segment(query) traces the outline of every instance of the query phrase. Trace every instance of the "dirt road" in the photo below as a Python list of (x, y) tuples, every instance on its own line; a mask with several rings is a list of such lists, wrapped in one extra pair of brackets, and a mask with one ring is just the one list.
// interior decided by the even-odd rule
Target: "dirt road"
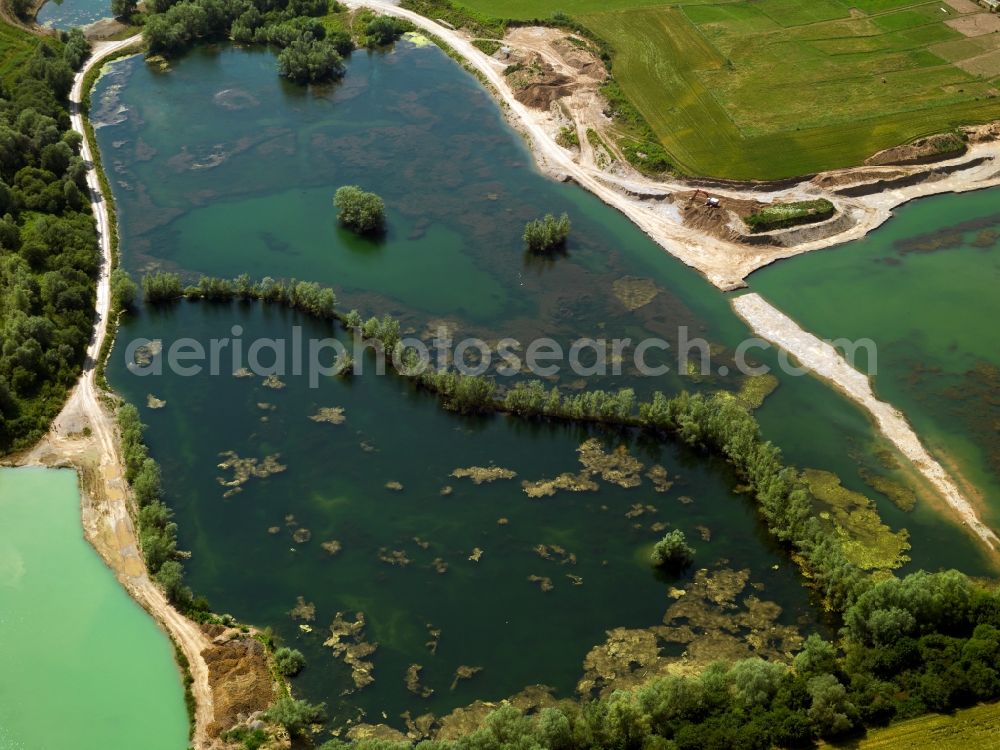
[(107, 207), (93, 162), (93, 155), (85, 134), (80, 106), (84, 75), (93, 67), (112, 54), (141, 43), (141, 35), (122, 40), (95, 44), (91, 57), (75, 78), (70, 96), (72, 128), (85, 136), (81, 155), (92, 166), (86, 175), (99, 237), (102, 258), (97, 288), (96, 313), (93, 336), (88, 347), (86, 362), (80, 379), (46, 437), (29, 453), (18, 462), (22, 465), (73, 465), (81, 475), (82, 514), (85, 536), (114, 571), (127, 590), (165, 629), (187, 658), (193, 680), (192, 689), (196, 702), (194, 746), (199, 749), (208, 745), (206, 729), (213, 719), (213, 704), (207, 667), (201, 652), (212, 644), (196, 624), (179, 614), (167, 601), (163, 593), (148, 577), (129, 510), (131, 501), (118, 448), (119, 443), (114, 418), (102, 400), (102, 394), (97, 384), (95, 364), (107, 333), (110, 309), (111, 229)]

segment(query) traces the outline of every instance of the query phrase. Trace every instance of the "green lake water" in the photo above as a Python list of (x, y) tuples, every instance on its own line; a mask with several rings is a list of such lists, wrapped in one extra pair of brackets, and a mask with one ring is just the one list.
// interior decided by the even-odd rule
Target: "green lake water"
[[(863, 240), (765, 269), (750, 277), (751, 286), (816, 335), (832, 339), (869, 337), (879, 345), (874, 386), (877, 394), (903, 411), (931, 451), (980, 492), (985, 502), (984, 517), (995, 529), (1000, 526), (1000, 330), (996, 323), (1000, 314), (1000, 189), (960, 195), (948, 195), (916, 201), (897, 210), (897, 217)], [(871, 373), (867, 360), (858, 364)]]
[(142, 748), (150, 750), (179, 750), (187, 746), (188, 723), (181, 683), (168, 638), (127, 594), (82, 536), (76, 474), (68, 470), (34, 469), (0, 469), (0, 720), (0, 750)]
[(110, 0), (47, 0), (36, 15), (36, 19), (39, 25), (62, 30), (66, 30), (76, 27), (82, 27), (111, 16), (110, 5)]
[[(814, 615), (793, 565), (764, 535), (726, 467), (668, 445), (647, 445), (631, 434), (598, 436), (610, 448), (622, 442), (647, 467), (660, 462), (677, 481), (667, 494), (656, 493), (648, 480), (633, 490), (602, 482), (599, 491), (530, 500), (519, 483), (580, 469), (575, 450), (590, 433), (503, 419), (458, 418), (396, 378), (365, 375), (348, 382), (324, 379), (316, 390), (291, 375), (284, 390), (268, 390), (258, 378), (154, 376), (137, 379), (126, 370), (121, 344), (135, 338), (226, 337), (237, 323), (245, 338), (286, 336), (296, 323), (310, 335), (330, 335), (330, 329), (287, 312), (248, 305), (184, 304), (168, 311), (145, 309), (125, 322), (108, 372), (113, 386), (141, 408), (152, 453), (163, 465), (168, 502), (176, 513), (191, 586), (218, 610), (275, 630), (311, 663), (295, 684), (309, 699), (327, 701), (338, 719), (364, 708), (370, 718), (447, 711), (477, 698), (498, 699), (538, 681), (571, 695), (585, 654), (610, 628), (655, 626), (669, 603), (666, 592), (687, 579), (658, 579), (645, 562), (656, 521), (684, 529), (698, 551), (697, 566), (748, 568), (763, 594), (783, 607), (782, 621), (813, 627)], [(279, 80), (271, 53), (222, 47), (197, 50), (157, 73), (136, 57), (113, 64), (94, 92), (96, 131), (118, 204), (124, 266), (137, 275), (156, 267), (196, 275), (297, 277), (334, 285), (342, 308), (358, 307), (364, 315), (392, 313), (415, 335), (444, 320), (461, 335), (497, 338), (661, 337), (676, 345), (679, 325), (714, 344), (713, 366), (731, 365), (733, 350), (749, 333), (721, 293), (648, 240), (624, 218), (575, 186), (555, 184), (534, 171), (530, 154), (477, 82), (435, 48), (400, 43), (391, 53), (354, 53), (342, 84), (302, 89)], [(785, 376), (759, 414), (766, 433), (795, 464), (836, 471), (853, 490), (867, 490), (856, 471), (880, 443), (865, 415), (817, 380)], [(924, 507), (905, 515), (871, 490), (889, 524), (910, 529), (914, 565), (988, 570), (963, 533)], [(350, 673), (321, 644), (337, 611), (366, 612), (369, 640), (376, 641), (375, 684), (343, 700)], [(380, 240), (361, 240), (338, 228), (330, 199), (338, 185), (355, 183), (381, 194), (389, 207), (389, 232)], [(523, 254), (520, 237), (524, 222), (545, 212), (569, 212), (574, 228), (566, 255), (543, 262)], [(627, 364), (621, 376), (588, 379), (588, 387), (633, 387), (639, 392), (738, 388), (740, 377), (641, 376)], [(287, 471), (247, 482), (240, 493), (225, 499), (219, 453), (230, 450), (247, 459), (278, 454)], [(448, 476), (457, 467), (493, 464), (517, 471), (518, 478), (479, 486)], [(615, 296), (615, 281), (651, 279), (659, 293), (647, 304), (632, 311)], [(436, 690), (427, 700), (406, 692), (404, 672), (411, 663), (423, 664), (422, 683)], [(557, 544), (578, 556), (573, 569), (535, 555), (536, 544)], [(300, 596), (317, 607), (310, 634), (288, 614)], [(346, 421), (338, 426), (308, 420), (322, 407), (344, 407)], [(480, 675), (449, 689), (459, 665), (484, 667)], [(426, 649), (428, 624), (443, 631), (436, 655)], [(392, 567), (378, 557), (403, 550), (411, 564)], [(625, 517), (634, 503), (655, 505), (656, 513)], [(555, 589), (545, 594), (527, 577), (550, 577)], [(344, 547), (332, 558), (319, 545), (333, 539)], [(162, 410), (144, 407), (149, 394), (167, 402)], [(291, 533), (308, 528), (311, 540), (297, 544)], [(449, 564), (447, 574), (434, 572), (435, 557)], [(475, 546), (485, 551), (478, 564), (468, 560)], [(578, 386), (571, 374), (558, 380), (567, 389)]]

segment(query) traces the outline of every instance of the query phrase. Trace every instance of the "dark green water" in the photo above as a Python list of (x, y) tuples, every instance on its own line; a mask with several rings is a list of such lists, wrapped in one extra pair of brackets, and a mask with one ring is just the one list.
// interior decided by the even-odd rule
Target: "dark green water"
[(985, 502), (984, 518), (996, 528), (1000, 520), (1000, 336), (996, 323), (1000, 308), (997, 286), (1000, 281), (1000, 191), (995, 189), (970, 194), (941, 196), (911, 203), (898, 210), (896, 218), (860, 242), (802, 257), (758, 272), (751, 279), (751, 285), (806, 328), (825, 338), (868, 336), (878, 343), (877, 371), (874, 378), (877, 395), (903, 410), (931, 451), (980, 491)]
[[(572, 429), (457, 418), (395, 379), (366, 376), (310, 390), (302, 378), (288, 377), (284, 391), (266, 390), (259, 379), (132, 377), (118, 346), (108, 372), (115, 387), (141, 406), (149, 393), (168, 402), (163, 410), (142, 409), (153, 454), (161, 463), (185, 548), (192, 549), (189, 582), (217, 608), (260, 625), (272, 625), (311, 659), (298, 683), (310, 698), (327, 700), (342, 718), (351, 710), (338, 699), (349, 673), (320, 645), (337, 610), (366, 612), (369, 638), (381, 644), (374, 658), (376, 683), (353, 698), (376, 722), (382, 709), (393, 719), (403, 710), (442, 712), (476, 698), (496, 699), (538, 681), (570, 694), (586, 653), (613, 626), (652, 626), (662, 618), (671, 581), (658, 580), (643, 561), (655, 520), (683, 528), (698, 548), (698, 566), (748, 567), (791, 622), (811, 614), (793, 568), (762, 534), (726, 470), (667, 446), (631, 446), (646, 467), (658, 461), (679, 479), (668, 494), (602, 484), (600, 491), (530, 500), (518, 483), (578, 469), (576, 449), (587, 435)], [(119, 206), (124, 266), (136, 273), (155, 268), (229, 276), (242, 272), (322, 281), (336, 286), (342, 308), (357, 307), (365, 314), (390, 312), (419, 334), (434, 320), (447, 320), (462, 334), (494, 338), (661, 337), (675, 343), (679, 325), (717, 346), (716, 368), (749, 333), (716, 290), (645, 238), (628, 221), (576, 187), (554, 184), (533, 170), (530, 155), (480, 86), (438, 50), (403, 44), (388, 54), (355, 53), (342, 85), (302, 90), (275, 76), (273, 55), (224, 47), (191, 53), (165, 74), (152, 71), (136, 58), (117, 63), (95, 91), (98, 137)], [(797, 463), (842, 473), (846, 485), (862, 491), (855, 456), (871, 453), (877, 440), (865, 416), (818, 381), (785, 376), (760, 414), (765, 430)], [(184, 305), (170, 312), (146, 311), (125, 323), (119, 339), (227, 336), (234, 322), (245, 328), (244, 338), (286, 335), (295, 318), (286, 312), (241, 306)], [(911, 528), (914, 559), (932, 568), (953, 564), (978, 573), (986, 568), (960, 531), (931, 514), (904, 516), (879, 497), (886, 518)], [(377, 191), (389, 205), (389, 236), (378, 242), (357, 239), (337, 228), (330, 200), (337, 186), (352, 183)], [(523, 255), (520, 236), (525, 221), (547, 211), (571, 213), (574, 228), (567, 254), (544, 264)], [(279, 451), (288, 471), (245, 484), (243, 492), (225, 500), (216, 465), (226, 450), (261, 459)], [(736, 388), (739, 378), (640, 377), (628, 366), (621, 378), (591, 378), (588, 386), (634, 386), (637, 391)], [(654, 280), (659, 293), (649, 304), (630, 312), (614, 295), (614, 282), (628, 276)], [(454, 468), (491, 463), (518, 471), (518, 479), (479, 486), (448, 476)], [(300, 595), (316, 605), (315, 633), (303, 634), (287, 614)], [(412, 662), (424, 665), (422, 681), (437, 691), (426, 701), (407, 693), (402, 676)], [(579, 557), (573, 569), (539, 558), (531, 548), (555, 542)], [(345, 408), (344, 425), (316, 424), (307, 418), (322, 406)], [(453, 671), (460, 665), (485, 667), (474, 679), (449, 691)], [(290, 514), (313, 534), (309, 543), (294, 544), (284, 520)], [(412, 564), (399, 569), (377, 559), (380, 548), (405, 551)], [(629, 520), (624, 512), (636, 502), (656, 504), (658, 514)], [(425, 649), (428, 622), (444, 631), (436, 657)], [(547, 594), (526, 580), (529, 575), (550, 576), (556, 588)], [(331, 559), (318, 545), (335, 538), (344, 551)], [(450, 564), (444, 576), (430, 568), (436, 556)], [(478, 565), (467, 560), (474, 546), (485, 550)], [(711, 542), (701, 542), (697, 525), (711, 529)], [(572, 586), (566, 572), (583, 577), (583, 586)], [(401, 493), (384, 488), (390, 480), (404, 484)]]
[[(732, 493), (726, 467), (707, 463), (667, 445), (637, 445), (630, 436), (605, 436), (611, 448), (624, 441), (647, 467), (660, 462), (677, 481), (668, 493), (656, 493), (648, 480), (630, 490), (602, 482), (600, 491), (530, 499), (519, 483), (581, 469), (575, 450), (590, 434), (576, 429), (534, 426), (512, 420), (456, 418), (397, 378), (369, 376), (346, 382), (328, 378), (314, 391), (293, 378), (283, 391), (268, 390), (259, 378), (129, 376), (118, 370), (112, 380), (131, 402), (144, 403), (149, 392), (168, 403), (162, 410), (144, 410), (152, 453), (162, 462), (170, 504), (177, 512), (182, 547), (191, 550), (190, 583), (218, 609), (260, 624), (273, 624), (286, 641), (305, 652), (311, 665), (297, 682), (310, 697), (338, 705), (338, 693), (350, 684), (348, 672), (320, 645), (337, 610), (366, 612), (369, 638), (381, 644), (374, 658), (376, 682), (356, 697), (376, 721), (380, 710), (444, 711), (479, 697), (497, 699), (539, 681), (571, 695), (585, 655), (613, 626), (644, 627), (659, 623), (668, 603), (666, 589), (687, 579), (660, 579), (647, 565), (649, 545), (660, 536), (648, 527), (658, 521), (683, 529), (698, 549), (698, 565), (749, 567), (765, 588), (761, 596), (784, 604), (786, 623), (811, 615), (794, 566), (770, 546), (748, 503)], [(277, 309), (186, 304), (168, 313), (148, 313), (126, 326), (124, 337), (135, 331), (168, 341), (182, 335), (200, 339), (226, 336), (235, 321), (260, 336), (289, 337), (292, 323), (304, 323), (306, 335), (329, 335), (329, 330)], [(227, 499), (215, 477), (232, 475), (216, 468), (221, 451), (259, 458), (278, 452), (288, 471), (246, 483), (241, 493)], [(517, 471), (518, 478), (480, 485), (448, 476), (456, 467), (495, 465)], [(423, 683), (437, 690), (430, 700), (415, 698), (403, 687), (404, 672), (410, 663), (424, 664)], [(288, 614), (299, 595), (316, 605), (315, 633), (303, 635)], [(540, 544), (558, 544), (579, 558), (575, 566), (542, 559), (532, 549)], [(308, 420), (320, 407), (344, 407), (346, 421), (338, 426)], [(450, 692), (453, 673), (459, 665), (484, 667), (482, 675)], [(405, 551), (412, 564), (397, 568), (379, 560), (380, 549)], [(309, 543), (295, 543), (284, 519), (289, 515), (312, 533)], [(436, 657), (425, 648), (428, 622), (443, 631)], [(632, 519), (625, 516), (632, 503), (654, 504), (659, 512)], [(531, 575), (550, 577), (555, 589), (545, 594), (526, 578)], [(319, 545), (335, 538), (343, 550), (332, 558)], [(435, 557), (449, 564), (445, 575), (432, 570)], [(485, 551), (479, 564), (467, 560), (476, 546)], [(711, 542), (701, 541), (698, 525), (711, 529)], [(566, 574), (581, 575), (584, 585), (574, 586)], [(387, 490), (387, 481), (400, 481), (403, 491)], [(449, 496), (439, 494), (445, 484), (455, 489)], [(413, 537), (431, 543), (424, 551)]]

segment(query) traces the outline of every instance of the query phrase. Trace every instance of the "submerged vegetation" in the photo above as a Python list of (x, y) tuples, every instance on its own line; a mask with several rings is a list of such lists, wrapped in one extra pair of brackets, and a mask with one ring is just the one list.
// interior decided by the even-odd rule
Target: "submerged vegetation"
[[(953, 571), (933, 574), (922, 572), (873, 584), (845, 609), (843, 634), (836, 644), (814, 634), (805, 639), (790, 664), (753, 657), (732, 662), (716, 661), (693, 673), (672, 673), (640, 681), (625, 689), (603, 691), (599, 698), (579, 703), (564, 700), (527, 713), (513, 700), (490, 714), (469, 735), (449, 740), (423, 740), (421, 750), (467, 750), (506, 747), (538, 748), (546, 750), (634, 748), (789, 748), (813, 746), (817, 740), (837, 740), (861, 734), (866, 726), (882, 726), (896, 718), (912, 717), (928, 711), (946, 711), (998, 695), (1000, 687), (996, 661), (1000, 648), (1000, 594), (977, 587), (965, 575)], [(700, 574), (710, 613), (727, 604), (746, 585), (746, 577), (737, 574), (712, 581)], [(695, 610), (684, 604), (697, 588), (697, 584), (672, 607), (665, 620), (695, 617)], [(361, 740), (354, 747), (385, 750), (412, 747), (409, 742)], [(608, 634), (622, 646), (648, 632), (619, 629)], [(770, 604), (749, 597), (746, 606), (765, 611)], [(330, 750), (347, 746), (335, 739), (321, 746)], [(655, 640), (646, 640), (651, 654), (656, 652)]]
[[(783, 463), (780, 450), (762, 437), (759, 426), (744, 401), (725, 391), (710, 395), (683, 392), (671, 398), (657, 391), (648, 401), (638, 403), (632, 388), (611, 392), (596, 389), (566, 396), (555, 386), (548, 388), (539, 380), (518, 381), (499, 399), (495, 382), (488, 377), (463, 375), (455, 371), (420, 370), (412, 353), (401, 350), (399, 322), (388, 315), (363, 322), (358, 312), (336, 313), (331, 290), (312, 285), (311, 294), (330, 300), (316, 317), (338, 319), (347, 329), (356, 331), (391, 356), (395, 370), (419, 387), (436, 394), (446, 408), (462, 413), (511, 413), (525, 418), (561, 420), (640, 429), (656, 437), (669, 436), (697, 450), (723, 458), (739, 476), (743, 491), (753, 498), (771, 536), (788, 547), (831, 612), (841, 612), (870, 584), (866, 570), (894, 568), (899, 555), (873, 560), (856, 555), (859, 546), (840, 524), (816, 516), (815, 507), (833, 507), (822, 496), (830, 484), (816, 481), (823, 473), (803, 474)], [(233, 282), (204, 278), (198, 286), (190, 287), (189, 297), (202, 298), (201, 287), (241, 289), (231, 297), (278, 302), (308, 312), (293, 290), (306, 282), (284, 284), (268, 279), (256, 284), (245, 276)], [(617, 477), (623, 466), (603, 466), (604, 459), (619, 461), (613, 455), (585, 453), (588, 468)], [(627, 477), (639, 469), (621, 472), (621, 481), (633, 481)], [(283, 289), (281, 294), (263, 294), (263, 289)], [(568, 476), (564, 483), (570, 487), (576, 482)], [(857, 513), (848, 513), (845, 518), (856, 519)], [(541, 494), (550, 494), (558, 488), (554, 487)]]

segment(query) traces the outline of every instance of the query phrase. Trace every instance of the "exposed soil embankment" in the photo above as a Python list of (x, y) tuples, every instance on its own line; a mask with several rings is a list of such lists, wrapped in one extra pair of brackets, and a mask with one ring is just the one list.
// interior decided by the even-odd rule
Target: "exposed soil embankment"
[(968, 147), (964, 140), (955, 134), (947, 133), (919, 139), (911, 143), (880, 151), (866, 160), (864, 165), (875, 166), (902, 165), (915, 165), (932, 163), (957, 158), (964, 154)]
[(213, 630), (209, 625), (209, 634), (213, 635), (212, 645), (202, 653), (209, 671), (209, 684), (214, 696), (214, 718), (208, 729), (209, 736), (216, 737), (240, 722), (253, 721), (254, 716), (267, 709), (277, 697), (265, 647), (261, 642), (251, 636), (218, 626)]
[(960, 163), (945, 165), (931, 169), (911, 172), (906, 172), (891, 178), (877, 179), (873, 181), (853, 185), (836, 190), (836, 194), (845, 197), (858, 197), (875, 195), (889, 191), (908, 188), (944, 179), (953, 174), (994, 162), (986, 157), (978, 157)]

